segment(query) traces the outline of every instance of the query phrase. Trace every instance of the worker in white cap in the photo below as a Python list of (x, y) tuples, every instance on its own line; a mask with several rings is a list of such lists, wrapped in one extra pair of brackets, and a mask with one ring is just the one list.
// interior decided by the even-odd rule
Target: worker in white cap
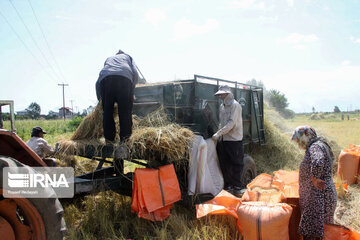
[(217, 142), (217, 152), (221, 169), (224, 177), (224, 189), (235, 195), (241, 194), (241, 188), (242, 186), (241, 179), (244, 163), (244, 153), (242, 140), (243, 140), (242, 106), (235, 100), (230, 88), (226, 86), (220, 86), (218, 90), (214, 95), (219, 97), (222, 99), (222, 103), (220, 107), (220, 113), (219, 117), (220, 121), (219, 125), (219, 129), (212, 137), (213, 140)]
[(44, 134), (48, 133), (41, 128), (41, 127), (37, 126), (32, 129), (31, 138), (27, 141), (27, 145), (49, 166), (51, 167), (55, 167), (56, 165), (56, 160), (57, 159), (53, 158), (48, 157), (51, 156), (55, 154), (56, 150), (51, 146), (48, 143), (44, 138)]

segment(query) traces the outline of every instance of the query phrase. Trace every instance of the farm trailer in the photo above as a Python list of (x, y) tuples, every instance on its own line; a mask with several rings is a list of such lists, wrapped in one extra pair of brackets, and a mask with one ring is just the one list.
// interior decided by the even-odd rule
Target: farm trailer
[[(213, 96), (219, 85), (229, 85), (237, 101), (242, 105), (243, 111), (244, 143), (245, 153), (249, 152), (254, 144), (265, 144), (263, 113), (263, 92), (262, 88), (232, 81), (195, 75), (193, 79), (146, 85), (140, 85), (135, 88), (135, 99), (133, 112), (141, 117), (162, 106), (172, 121), (189, 128), (194, 132), (208, 138), (217, 130), (220, 101)], [(15, 132), (14, 127), (14, 115), (11, 114), (12, 129), (9, 131), (0, 129), (0, 218), (0, 222), (0, 235), (11, 239), (62, 239), (65, 231), (65, 224), (63, 216), (63, 209), (51, 186), (47, 190), (54, 198), (19, 198), (9, 199), (2, 196), (3, 168), (9, 166), (27, 167), (29, 172), (35, 171), (30, 167), (47, 167), (40, 157), (35, 154)], [(74, 178), (75, 198), (103, 191), (111, 190), (120, 194), (128, 196), (132, 196), (132, 186), (133, 172), (124, 173), (124, 160), (150, 168), (158, 167), (148, 162), (146, 163), (133, 159), (129, 159), (129, 155), (123, 145), (115, 147), (110, 145), (100, 146), (88, 145), (77, 155), (98, 161), (96, 170)], [(182, 202), (189, 206), (212, 199), (213, 195), (208, 193), (198, 194), (187, 196), (187, 184), (186, 171), (183, 166), (175, 167), (182, 193)], [(255, 163), (249, 154), (245, 154), (244, 159), (245, 163), (242, 178), (244, 183), (250, 182), (256, 175)], [(13, 113), (13, 101), (0, 101), (0, 106), (9, 105)], [(103, 167), (106, 162), (111, 167)], [(168, 163), (173, 162), (168, 158)]]

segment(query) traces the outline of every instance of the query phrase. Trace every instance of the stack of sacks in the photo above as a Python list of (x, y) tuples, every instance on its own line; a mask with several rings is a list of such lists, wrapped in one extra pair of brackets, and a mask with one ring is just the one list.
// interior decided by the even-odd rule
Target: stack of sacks
[(158, 169), (139, 168), (135, 170), (134, 176), (132, 200), (132, 212), (138, 213), (138, 217), (144, 218), (153, 221), (162, 221), (168, 217), (173, 204), (181, 199), (181, 194), (178, 180), (175, 173), (174, 167), (172, 164), (163, 166)]
[[(223, 190), (219, 195), (209, 202), (197, 206), (197, 218), (202, 217), (208, 214), (229, 214), (236, 217), (239, 229), (245, 240), (255, 240), (259, 239), (266, 240), (289, 240), (299, 240), (301, 239), (297, 232), (300, 220), (299, 195), (299, 186), (298, 181), (299, 175), (299, 171), (288, 171), (280, 170), (274, 172), (274, 176), (266, 174), (261, 174), (257, 177), (247, 186), (247, 190), (244, 194), (241, 200)], [(324, 240), (360, 240), (360, 234), (353, 229), (350, 229), (343, 226), (335, 225), (325, 225), (325, 236)]]
[[(299, 171), (290, 171), (280, 170), (274, 172), (274, 176), (264, 173), (257, 176), (252, 182), (247, 185), (247, 189), (242, 198), (242, 200), (246, 206), (243, 218), (247, 228), (252, 224), (258, 229), (266, 230), (264, 231), (259, 231), (256, 236), (266, 239), (284, 239), (298, 240), (301, 237), (297, 234), (297, 230), (300, 220), (299, 195), (298, 187)], [(256, 239), (253, 230), (249, 232), (244, 232), (244, 239)], [(268, 232), (271, 229), (278, 234), (269, 235)], [(261, 219), (261, 221), (253, 222), (257, 219)], [(255, 212), (257, 215), (253, 216)]]
[[(288, 180), (299, 176), (291, 172), (291, 178), (286, 172), (281, 172), (274, 177), (267, 174), (261, 174), (256, 178), (247, 186), (247, 190), (241, 200), (223, 190), (220, 194), (212, 200), (203, 204), (197, 205), (197, 217), (199, 218), (211, 214), (228, 214), (234, 216), (237, 220), (239, 229), (245, 240), (260, 239), (266, 240), (289, 239), (289, 222), (293, 211), (291, 206), (282, 202), (287, 198), (284, 190), (291, 188), (285, 186), (288, 181), (283, 182), (282, 178)], [(293, 193), (293, 190), (287, 190), (286, 192)], [(297, 185), (291, 181), (292, 185)]]

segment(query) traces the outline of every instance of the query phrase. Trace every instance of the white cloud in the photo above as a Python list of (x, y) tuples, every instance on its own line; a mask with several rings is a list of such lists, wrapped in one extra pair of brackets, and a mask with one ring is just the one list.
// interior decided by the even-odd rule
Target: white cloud
[(307, 35), (303, 35), (298, 33), (293, 33), (288, 36), (284, 38), (278, 40), (278, 42), (283, 43), (290, 44), (294, 44), (309, 43), (314, 42), (319, 40), (317, 36), (314, 34)]
[(66, 20), (72, 20), (72, 18), (67, 16), (61, 15), (56, 15), (55, 18), (57, 19), (64, 20), (68, 21)]
[(294, 6), (294, 0), (286, 0), (289, 6), (292, 7)]
[(144, 15), (144, 20), (147, 22), (151, 23), (154, 27), (158, 27), (159, 23), (165, 20), (166, 16), (165, 12), (162, 9), (158, 8), (151, 8), (147, 10)]
[(205, 34), (218, 28), (220, 24), (219, 23), (216, 19), (207, 19), (205, 23), (201, 25), (199, 25), (191, 23), (191, 21), (186, 18), (182, 18), (174, 24), (173, 29), (173, 40), (177, 41), (180, 40), (184, 40), (189, 38), (193, 36)]
[(230, 3), (231, 7), (236, 8), (244, 9), (261, 10), (265, 10), (265, 4), (263, 1), (251, 0), (238, 0), (236, 1), (231, 1)]
[(341, 64), (341, 66), (346, 66), (350, 65), (351, 62), (348, 60), (344, 60)]
[(355, 43), (360, 43), (360, 38), (356, 39), (356, 38), (352, 36), (351, 35), (350, 40)]
[(295, 49), (301, 50), (306, 49), (308, 44), (313, 43), (319, 41), (319, 38), (314, 34), (304, 35), (297, 33), (293, 33), (284, 38), (279, 38), (277, 41), (278, 44), (286, 44), (291, 46)]
[(260, 16), (259, 19), (262, 23), (271, 23), (269, 24), (273, 23), (277, 23), (279, 18), (277, 17), (279, 16), (270, 17), (264, 16)]

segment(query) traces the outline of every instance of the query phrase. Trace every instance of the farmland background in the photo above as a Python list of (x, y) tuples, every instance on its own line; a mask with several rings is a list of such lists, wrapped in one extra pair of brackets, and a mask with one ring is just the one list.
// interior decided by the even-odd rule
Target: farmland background
[[(131, 198), (122, 196), (111, 192), (107, 192), (82, 198), (72, 202), (63, 202), (66, 223), (68, 228), (67, 239), (242, 239), (238, 232), (235, 220), (230, 216), (210, 216), (200, 219), (196, 219), (195, 209), (189, 209), (179, 204), (175, 205), (171, 216), (162, 223), (154, 223), (141, 219), (131, 212)], [(295, 126), (304, 125), (309, 125), (315, 128), (320, 136), (322, 135), (335, 142), (343, 148), (347, 148), (349, 144), (360, 145), (360, 113), (349, 114), (349, 121), (346, 113), (342, 121), (342, 114), (313, 114), (297, 114), (295, 118), (290, 120), (281, 119), (281, 131), (289, 138)], [(43, 127), (48, 133), (45, 137), (51, 145), (55, 145), (58, 140), (69, 139), (76, 128), (76, 122), (69, 120), (24, 120), (16, 122), (17, 134), (25, 141), (29, 140), (32, 127), (37, 126)], [(349, 186), (350, 194), (338, 200), (337, 223), (360, 230), (359, 218), (360, 214), (360, 189), (358, 185)], [(72, 159), (60, 160), (60, 164), (70, 164), (83, 171), (90, 171), (96, 167), (96, 162), (76, 157)], [(4, 127), (9, 129), (9, 122), (5, 122)], [(280, 121), (276, 115), (274, 121)], [(134, 166), (127, 166), (133, 169)]]

